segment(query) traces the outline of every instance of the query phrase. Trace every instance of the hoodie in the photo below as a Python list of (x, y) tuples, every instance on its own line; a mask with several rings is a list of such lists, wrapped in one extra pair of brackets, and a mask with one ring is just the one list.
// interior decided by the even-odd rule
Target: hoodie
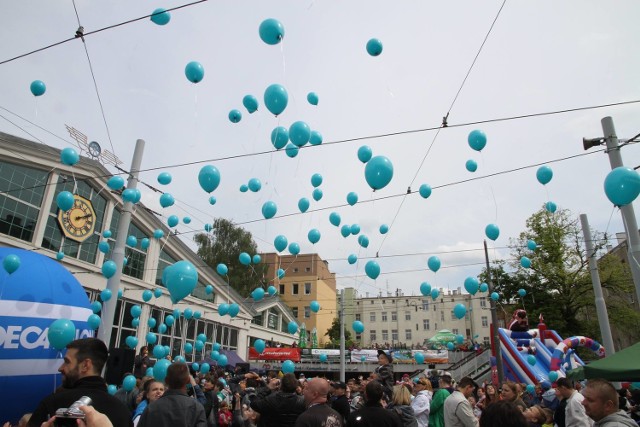
[(412, 407), (407, 405), (390, 405), (387, 409), (399, 416), (402, 423), (403, 427), (419, 427)]
[(603, 418), (599, 421), (594, 424), (594, 427), (638, 427), (638, 424), (624, 411), (620, 410)]

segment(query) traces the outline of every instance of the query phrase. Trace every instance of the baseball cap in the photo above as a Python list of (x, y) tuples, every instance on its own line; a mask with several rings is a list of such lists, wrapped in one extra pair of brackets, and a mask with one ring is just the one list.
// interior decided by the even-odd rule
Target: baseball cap
[(390, 364), (392, 361), (392, 357), (390, 351), (388, 354), (386, 351), (382, 350), (378, 350), (377, 354), (379, 355), (377, 356), (384, 355), (388, 360)]
[(345, 389), (345, 391), (347, 387), (345, 383), (343, 382), (335, 382), (331, 384), (334, 389)]

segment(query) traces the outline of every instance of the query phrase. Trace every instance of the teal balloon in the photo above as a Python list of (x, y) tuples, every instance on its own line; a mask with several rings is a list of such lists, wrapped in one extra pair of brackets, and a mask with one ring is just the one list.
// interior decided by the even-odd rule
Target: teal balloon
[(467, 312), (467, 307), (463, 304), (459, 303), (454, 306), (453, 312), (456, 318), (460, 319), (464, 318)]
[(175, 321), (175, 317), (172, 315), (166, 315), (165, 318), (164, 323), (169, 327), (173, 325)]
[(251, 114), (258, 110), (258, 101), (256, 97), (252, 95), (247, 95), (245, 96), (244, 96), (242, 101), (243, 105), (247, 110), (247, 111)]
[(112, 190), (121, 190), (125, 183), (124, 179), (120, 176), (112, 176), (107, 182), (107, 186)]
[(288, 102), (288, 94), (286, 90), (283, 85), (277, 84), (273, 84), (266, 88), (264, 95), (264, 103), (266, 107), (270, 112), (276, 116), (280, 114), (286, 109)]
[(67, 191), (62, 191), (57, 195), (56, 200), (57, 205), (59, 209), (66, 212), (72, 208), (75, 202), (74, 196), (71, 192)]
[(527, 361), (529, 364), (529, 365), (533, 366), (537, 363), (536, 358), (534, 355), (528, 355), (527, 357)]
[(278, 126), (272, 130), (271, 135), (271, 141), (273, 145), (277, 150), (281, 149), (285, 147), (289, 141), (289, 130), (282, 126)]
[(216, 197), (214, 196), (210, 196), (209, 198), (209, 202), (211, 205), (215, 205), (217, 201)]
[(128, 246), (132, 247), (136, 247), (138, 242), (136, 237), (132, 235), (128, 236), (126, 241), (127, 245)]
[(274, 296), (277, 292), (277, 288), (276, 290), (275, 286), (272, 285), (267, 288), (267, 294), (268, 292), (269, 296)]
[(300, 247), (298, 243), (293, 242), (289, 244), (288, 249), (290, 254), (293, 255), (298, 255), (300, 252)]
[(369, 240), (367, 236), (365, 235), (361, 235), (359, 236), (358, 237), (358, 242), (361, 247), (366, 248), (369, 246)]
[(203, 80), (204, 76), (204, 67), (200, 63), (196, 61), (192, 61), (187, 64), (185, 68), (185, 75), (188, 80), (193, 83), (198, 83)]
[(318, 95), (314, 92), (309, 92), (307, 95), (307, 101), (312, 105), (317, 106), (319, 101)]
[(465, 168), (466, 166), (467, 171), (471, 172), (475, 172), (477, 170), (478, 166), (476, 161), (471, 159), (465, 163)]
[(158, 288), (155, 288), (153, 292), (155, 298), (160, 298), (162, 295), (163, 294), (162, 289)]
[(237, 109), (233, 109), (229, 112), (228, 117), (228, 119), (233, 123), (237, 123), (241, 121), (242, 117), (242, 113), (238, 110)]
[(316, 313), (320, 310), (320, 306), (319, 302), (314, 300), (310, 304), (310, 310), (315, 313)]
[(420, 291), (423, 296), (429, 296), (431, 293), (431, 285), (427, 282), (422, 282), (420, 286)]
[(199, 311), (194, 311), (193, 316), (194, 319), (200, 319), (202, 317), (202, 313)]
[(18, 270), (21, 264), (21, 260), (20, 259), (17, 255), (13, 254), (8, 254), (3, 260), (3, 267), (5, 271), (9, 274), (11, 274)]
[(65, 255), (63, 251), (60, 251), (56, 253), (56, 259), (59, 261), (63, 260)]
[(170, 22), (171, 16), (169, 12), (162, 8), (158, 8), (153, 11), (153, 12), (150, 18), (151, 21), (156, 24), (161, 26), (165, 25)]
[(347, 237), (351, 235), (351, 227), (348, 225), (343, 225), (341, 228), (341, 235), (346, 238)]
[(285, 270), (281, 268), (280, 267), (277, 271), (277, 275), (279, 279), (281, 279), (285, 277)]
[(447, 345), (447, 349), (451, 351), (454, 350), (455, 346), (452, 342), (448, 342)]
[(157, 336), (156, 334), (152, 332), (148, 332), (146, 335), (146, 342), (151, 345), (155, 345), (157, 342)]
[(310, 181), (313, 187), (318, 187), (322, 184), (323, 180), (322, 174), (316, 173), (312, 175)]
[(528, 257), (524, 256), (520, 258), (520, 263), (523, 268), (527, 268), (527, 269), (531, 267), (531, 261)]
[(174, 318), (178, 318), (180, 317), (182, 312), (181, 311), (181, 310), (177, 308), (173, 310), (173, 314)]
[(471, 148), (476, 151), (480, 151), (486, 146), (487, 140), (486, 134), (480, 130), (474, 130), (469, 133), (468, 138), (468, 143)]
[(374, 156), (366, 163), (365, 170), (365, 178), (368, 184), (372, 189), (377, 190), (384, 188), (388, 185), (393, 177), (394, 170), (392, 162), (386, 156)]
[(557, 205), (554, 202), (550, 201), (545, 204), (545, 208), (548, 212), (553, 213), (555, 213), (557, 209)]
[(195, 362), (191, 364), (193, 365), (191, 366), (194, 371), (197, 372), (200, 370), (200, 366), (199, 363)]
[(207, 223), (207, 224), (204, 225), (204, 229), (207, 233), (212, 231), (213, 229), (213, 225)]
[(183, 316), (186, 320), (190, 320), (193, 316), (193, 310), (190, 308), (186, 308), (183, 312)]
[(238, 304), (236, 303), (232, 303), (229, 307), (229, 313), (228, 311), (229, 316), (233, 318), (237, 316), (239, 314), (240, 308)]
[(536, 173), (537, 180), (542, 184), (545, 185), (550, 182), (553, 176), (553, 172), (551, 168), (547, 166), (542, 166), (540, 167), (539, 167)]
[(380, 234), (386, 234), (389, 230), (389, 226), (385, 224), (381, 224), (383, 225), (380, 225), (379, 230)]
[(479, 290), (482, 292), (487, 292), (488, 290), (488, 284), (483, 282), (483, 283), (480, 284)]
[(637, 198), (640, 193), (640, 174), (632, 168), (626, 167), (618, 167), (609, 172), (604, 182), (604, 190), (606, 195), (610, 202), (616, 206), (625, 206), (631, 203)]
[(348, 204), (352, 206), (355, 205), (358, 201), (358, 197), (357, 193), (353, 192), (349, 192), (347, 195), (346, 199)]
[(261, 353), (265, 351), (266, 345), (265, 341), (261, 339), (256, 339), (253, 346), (257, 353)]
[(279, 235), (275, 237), (274, 242), (274, 246), (277, 251), (280, 252), (284, 251), (287, 247), (288, 246), (288, 242), (287, 238), (283, 235)]
[(320, 353), (319, 358), (320, 362), (324, 363), (327, 362), (328, 358), (327, 354), (323, 354), (325, 353), (321, 354)]
[(30, 85), (30, 90), (33, 95), (37, 97), (43, 95), (46, 91), (46, 86), (44, 82), (40, 80), (34, 80)]
[(127, 188), (129, 189), (125, 189), (122, 193), (122, 197), (125, 202), (129, 202), (134, 204), (139, 202), (141, 198), (141, 193), (139, 189), (135, 188)]
[(495, 241), (499, 236), (500, 232), (499, 227), (495, 224), (488, 224), (485, 228), (485, 233), (487, 237), (491, 240)]
[(153, 369), (153, 377), (158, 381), (164, 382), (167, 374), (167, 370), (171, 363), (169, 360), (163, 358), (159, 360), (154, 364)]
[(456, 343), (459, 344), (463, 344), (464, 340), (464, 337), (462, 335), (458, 334), (457, 336), (456, 334), (455, 340), (456, 338)]
[(323, 191), (319, 188), (315, 188), (312, 193), (312, 196), (315, 201), (319, 201), (322, 199), (323, 195)]
[(191, 222), (191, 218), (187, 216), (183, 217), (183, 223), (186, 224), (190, 224)]
[(103, 302), (107, 302), (108, 301), (112, 298), (112, 294), (111, 290), (107, 289), (101, 290), (100, 297)]
[(70, 147), (67, 147), (62, 150), (60, 154), (60, 158), (62, 163), (66, 165), (71, 166), (75, 165), (80, 159), (80, 157), (76, 150)]
[(98, 301), (93, 301), (91, 304), (91, 308), (94, 314), (96, 314), (100, 312), (102, 308), (102, 304)]
[(357, 258), (358, 259), (356, 254), (350, 254), (347, 259), (349, 264), (353, 265), (354, 264), (357, 262)]
[(295, 158), (298, 155), (299, 151), (299, 147), (291, 143), (288, 143), (285, 148), (285, 152), (287, 156), (291, 158)]
[(352, 329), (358, 334), (359, 334), (363, 333), (365, 329), (364, 324), (360, 321), (357, 320), (352, 323)]
[(156, 328), (155, 327), (157, 323), (156, 319), (152, 317), (150, 317), (147, 322), (148, 325), (150, 329)]
[(274, 217), (276, 215), (277, 211), (277, 206), (275, 202), (271, 201), (268, 201), (263, 204), (262, 209), (262, 213), (265, 219), (269, 219)]
[(107, 238), (111, 238), (112, 234), (113, 233), (109, 230), (104, 230), (102, 234), (103, 237), (109, 239)]
[(537, 245), (535, 241), (533, 240), (528, 240), (527, 244), (527, 248), (532, 251), (535, 251), (537, 249)]
[(139, 325), (140, 321), (139, 317), (134, 317), (131, 322), (131, 326), (134, 328), (137, 328)]
[(167, 222), (168, 226), (172, 228), (177, 226), (179, 223), (179, 217), (176, 215), (172, 215), (168, 217)]
[(427, 263), (429, 269), (435, 273), (436, 272), (440, 269), (441, 265), (441, 262), (438, 256), (430, 256)]
[(148, 248), (150, 244), (150, 239), (145, 237), (146, 238), (141, 239), (140, 245), (141, 243), (141, 248), (144, 250), (148, 249)]
[(295, 121), (289, 128), (289, 138), (292, 143), (298, 147), (301, 147), (308, 143), (311, 135), (311, 130), (307, 123), (300, 121)]
[(312, 130), (310, 134), (309, 143), (314, 146), (317, 146), (322, 144), (323, 140), (322, 134), (320, 132), (316, 130)]
[(150, 290), (144, 290), (142, 294), (142, 298), (144, 302), (147, 302), (151, 300), (153, 296), (153, 292)]
[(371, 260), (366, 263), (365, 268), (365, 272), (367, 276), (373, 280), (374, 280), (379, 276), (380, 272), (380, 268), (379, 264), (375, 261)]
[(479, 288), (479, 282), (477, 278), (476, 277), (472, 277), (470, 276), (465, 279), (464, 283), (464, 287), (467, 292), (472, 295), (474, 295), (478, 292)]
[(497, 301), (499, 298), (499, 294), (496, 292), (492, 292), (494, 293), (491, 293), (490, 297), (493, 301)]
[(558, 381), (559, 375), (557, 371), (550, 371), (548, 375), (549, 380), (552, 382)]
[(204, 374), (203, 375), (208, 373), (210, 370), (210, 364), (208, 363), (202, 363), (200, 366), (200, 373)]
[(247, 266), (251, 264), (251, 257), (248, 253), (244, 252), (243, 252), (239, 254), (239, 262), (243, 265)]
[(97, 330), (100, 325), (101, 319), (99, 315), (95, 314), (92, 314), (88, 317), (87, 322), (89, 326), (92, 330)]
[(341, 222), (341, 218), (340, 214), (336, 212), (332, 212), (329, 216), (329, 222), (333, 225), (337, 227), (339, 226)]
[(357, 224), (353, 224), (350, 226), (351, 234), (353, 235), (357, 235), (360, 233), (361, 229), (359, 225)]
[(169, 292), (172, 303), (176, 304), (191, 293), (196, 287), (198, 280), (198, 273), (196, 268), (190, 261), (182, 260), (164, 268), (162, 275), (162, 282), (166, 287)]
[(109, 384), (107, 388), (108, 394), (114, 396), (117, 391), (117, 386), (113, 384)]
[(304, 213), (305, 212), (309, 209), (310, 205), (310, 201), (306, 198), (300, 198), (298, 202), (298, 207), (300, 211), (300, 212)]
[(200, 185), (202, 189), (208, 193), (212, 192), (219, 186), (221, 178), (220, 172), (215, 166), (211, 165), (206, 165), (201, 168), (198, 176), (198, 180)]
[(382, 53), (383, 49), (383, 46), (381, 41), (377, 39), (373, 38), (367, 42), (366, 47), (367, 53), (372, 56), (378, 56)]
[(527, 293), (525, 289), (519, 289), (518, 291), (518, 295), (521, 297), (525, 297)]
[(440, 293), (438, 289), (434, 288), (431, 291), (431, 296), (432, 300), (436, 300), (439, 297)]
[(158, 183), (162, 185), (167, 185), (171, 183), (172, 179), (171, 173), (163, 172), (159, 174), (157, 178)]
[(264, 298), (265, 294), (265, 292), (263, 288), (259, 287), (259, 288), (254, 289), (251, 294), (252, 297), (256, 302), (260, 301)]
[(222, 316), (224, 316), (228, 314), (229, 308), (229, 304), (223, 303), (219, 305), (217, 310), (219, 315)]
[(160, 229), (156, 229), (155, 231), (154, 229), (153, 237), (158, 240), (164, 237), (164, 231)]
[(414, 358), (417, 364), (423, 364), (425, 360), (424, 354), (420, 352), (416, 352), (418, 353), (415, 353)]
[(262, 22), (259, 27), (259, 35), (263, 42), (270, 45), (275, 45), (281, 42), (284, 37), (285, 33), (284, 27), (281, 22), (275, 19), (271, 18), (263, 21)]
[(257, 192), (261, 190), (262, 184), (259, 178), (251, 178), (248, 183), (248, 187), (250, 191), (255, 192)]
[(422, 184), (419, 188), (419, 192), (420, 196), (426, 199), (431, 196), (432, 190), (432, 189), (430, 185), (426, 184)]
[(102, 267), (102, 273), (104, 277), (108, 279), (112, 277), (116, 273), (117, 269), (117, 266), (115, 262), (111, 260), (105, 261)]
[(282, 363), (281, 369), (284, 374), (293, 373), (295, 370), (295, 363), (290, 360), (287, 360)]
[(49, 342), (54, 349), (61, 350), (65, 348), (67, 344), (68, 344), (75, 339), (76, 329), (74, 324), (70, 319), (61, 318), (52, 322), (48, 328), (47, 335)]
[(366, 145), (363, 145), (358, 149), (357, 154), (358, 159), (363, 163), (366, 163), (371, 159), (372, 155), (372, 148)]
[(290, 321), (288, 324), (288, 332), (291, 334), (295, 334), (298, 330), (298, 324), (294, 321)]
[(140, 305), (133, 305), (130, 310), (130, 312), (131, 316), (135, 318), (139, 317), (142, 311), (142, 309)]
[(313, 244), (317, 243), (320, 239), (321, 238), (321, 234), (319, 230), (317, 229), (311, 229), (308, 233), (308, 240)]
[(214, 289), (214, 287), (210, 284), (205, 287), (205, 294), (207, 295), (211, 295), (213, 293)]

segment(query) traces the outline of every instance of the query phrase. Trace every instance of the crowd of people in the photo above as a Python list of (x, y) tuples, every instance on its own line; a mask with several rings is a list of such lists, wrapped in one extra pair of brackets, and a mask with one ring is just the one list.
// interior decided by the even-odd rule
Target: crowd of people
[(554, 385), (543, 383), (532, 390), (512, 382), (478, 385), (468, 376), (455, 381), (447, 372), (432, 371), (414, 378), (407, 375), (395, 382), (391, 354), (383, 349), (378, 351), (378, 366), (370, 375), (351, 378), (346, 382), (332, 382), (323, 377), (307, 378), (302, 374), (271, 372), (261, 375), (255, 372), (226, 372), (221, 367), (203, 375), (194, 372), (184, 363), (175, 362), (170, 365), (163, 381), (148, 377), (141, 377), (136, 388), (128, 391), (121, 389), (113, 395), (109, 394), (106, 383), (100, 374), (109, 354), (103, 342), (95, 338), (74, 340), (68, 346), (60, 370), (63, 380), (63, 386), (37, 404), (29, 419), (25, 416), (20, 422), (31, 427), (51, 427), (62, 425), (56, 418), (56, 410), (69, 407), (84, 396), (90, 397), (92, 406), (79, 406), (85, 415), (83, 420), (71, 420), (79, 427), (393, 427), (637, 427), (640, 419), (640, 390), (616, 390), (610, 382), (603, 380), (590, 380), (584, 385), (561, 377)]

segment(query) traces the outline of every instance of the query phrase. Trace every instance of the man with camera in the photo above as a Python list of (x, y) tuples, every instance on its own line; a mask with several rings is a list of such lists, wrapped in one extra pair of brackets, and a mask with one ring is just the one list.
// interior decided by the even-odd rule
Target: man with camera
[(62, 375), (62, 388), (42, 400), (34, 412), (29, 422), (28, 427), (39, 427), (51, 417), (56, 416), (55, 425), (60, 426), (75, 426), (80, 411), (66, 411), (84, 396), (90, 398), (92, 406), (98, 411), (106, 415), (115, 427), (132, 427), (132, 422), (128, 408), (119, 400), (107, 392), (107, 385), (105, 381), (100, 375), (108, 357), (108, 351), (106, 345), (97, 338), (86, 338), (73, 341), (66, 346), (67, 350), (62, 364), (58, 370)]

